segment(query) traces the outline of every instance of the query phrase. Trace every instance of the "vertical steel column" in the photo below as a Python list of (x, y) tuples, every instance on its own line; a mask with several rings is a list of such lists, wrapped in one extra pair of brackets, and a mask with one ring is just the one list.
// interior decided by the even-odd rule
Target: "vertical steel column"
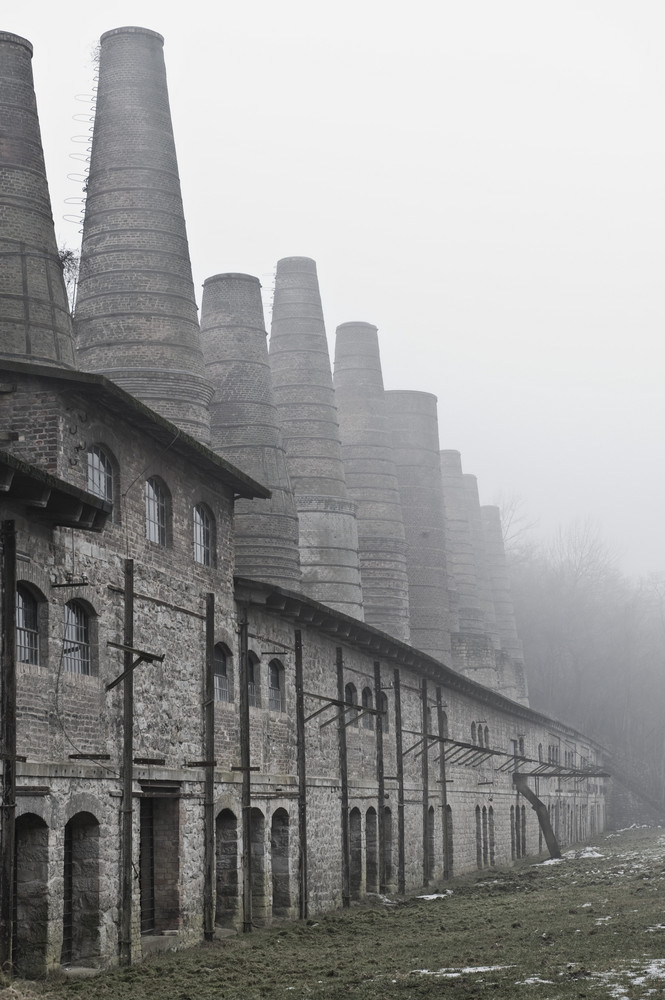
[(385, 793), (383, 743), (383, 716), (381, 710), (381, 666), (379, 661), (374, 661), (374, 671), (375, 705), (377, 710), (376, 723), (376, 748), (378, 811), (378, 854), (379, 892), (386, 892), (385, 834)]
[(15, 811), (16, 793), (16, 676), (15, 657), (16, 548), (15, 525), (14, 520), (4, 520), (2, 524), (0, 541), (2, 566), (1, 587), (2, 595), (0, 646), (1, 650), (2, 688), (0, 697), (2, 734), (2, 801), (0, 845), (0, 968), (9, 971), (11, 964), (13, 921)]
[(306, 919), (308, 915), (307, 852), (307, 795), (304, 696), (303, 665), (302, 656), (302, 635), (300, 630), (295, 630), (295, 665), (296, 699), (297, 753), (298, 785), (299, 860), (299, 915), (301, 919)]
[(241, 803), (242, 807), (242, 888), (243, 910), (243, 932), (250, 932), (252, 928), (252, 869), (251, 846), (251, 796), (250, 773), (250, 736), (248, 682), (248, 625), (246, 609), (242, 610), (242, 618), (239, 624), (240, 653), (239, 660), (239, 702), (240, 724), (240, 748), (242, 783)]
[(123, 668), (126, 673), (123, 683), (123, 752), (122, 781), (123, 785), (121, 835), (121, 904), (119, 962), (121, 966), (130, 966), (132, 959), (132, 915), (133, 873), (133, 693), (132, 649), (134, 642), (134, 561), (126, 558), (124, 573), (124, 627), (123, 642), (126, 647)]
[(396, 748), (396, 762), (398, 786), (398, 892), (402, 895), (405, 891), (405, 826), (404, 797), (404, 778), (402, 732), (401, 694), (399, 669), (395, 668), (394, 672)]
[(427, 885), (431, 877), (429, 860), (428, 837), (429, 778), (428, 769), (428, 752), (429, 742), (427, 738), (428, 734), (427, 689), (427, 681), (423, 677), (421, 686), (422, 714), (423, 751), (421, 755), (422, 771), (423, 798), (422, 802), (423, 816), (423, 884)]
[[(342, 711), (338, 721), (339, 754), (341, 793), (341, 823), (342, 845), (342, 907), (350, 907), (350, 867), (349, 834), (348, 774), (347, 770), (346, 719), (346, 712)], [(337, 691), (338, 702), (345, 702), (345, 692), (342, 647), (336, 647)]]
[(211, 942), (214, 938), (214, 884), (215, 862), (214, 813), (214, 771), (215, 737), (214, 668), (215, 622), (215, 593), (207, 592), (206, 599), (205, 660), (203, 713), (204, 735), (204, 745), (203, 752), (205, 767), (204, 790), (204, 875), (203, 908), (204, 940)]
[(447, 804), (447, 785), (445, 755), (445, 744), (443, 740), (445, 736), (444, 714), (441, 687), (437, 686), (436, 695), (438, 730), (440, 739), (439, 778), (441, 785), (443, 855), (443, 871), (444, 879), (449, 879), (451, 875), (450, 869), (448, 815)]

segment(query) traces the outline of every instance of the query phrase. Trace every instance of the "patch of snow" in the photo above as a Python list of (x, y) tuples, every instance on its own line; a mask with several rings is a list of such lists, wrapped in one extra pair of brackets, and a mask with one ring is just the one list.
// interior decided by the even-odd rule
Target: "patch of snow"
[(523, 985), (546, 984), (553, 984), (553, 981), (549, 980), (542, 979), (536, 976), (525, 979), (524, 981), (517, 981), (514, 985)]
[(557, 865), (563, 863), (563, 858), (549, 858), (542, 862), (537, 865), (534, 865), (534, 867), (546, 866), (553, 865)]
[(587, 903), (581, 904), (580, 903), (580, 908), (588, 908), (592, 907), (592, 904), (588, 902)]
[(513, 967), (511, 966), (495, 965), (497, 966), (471, 967), (466, 967), (458, 969), (447, 969), (445, 968), (435, 971), (424, 969), (411, 970), (413, 975), (418, 973), (423, 975), (438, 976), (450, 978), (456, 978), (464, 974), (479, 973), (483, 973), (501, 970)]
[(429, 894), (423, 895), (419, 895), (417, 898), (429, 901), (431, 900), (442, 899), (453, 894), (453, 890), (447, 890), (443, 893)]

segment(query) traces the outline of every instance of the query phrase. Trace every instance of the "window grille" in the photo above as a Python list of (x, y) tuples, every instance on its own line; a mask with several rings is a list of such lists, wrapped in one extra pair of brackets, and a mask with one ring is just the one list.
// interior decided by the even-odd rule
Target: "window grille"
[[(372, 709), (373, 703), (372, 693), (370, 688), (364, 688), (362, 692), (362, 709)], [(374, 727), (374, 718), (372, 714), (368, 713), (362, 716), (362, 722), (363, 728), (372, 730)]]
[(93, 446), (88, 450), (87, 483), (89, 492), (113, 503), (113, 469), (110, 459), (103, 449), (98, 446)]
[(282, 698), (282, 687), (281, 683), (282, 677), (282, 671), (280, 665), (277, 661), (272, 661), (269, 665), (269, 709), (280, 713), (283, 709)]
[(256, 668), (257, 660), (251, 652), (248, 656), (247, 669), (248, 702), (251, 707), (259, 707), (258, 678)]
[(38, 603), (25, 587), (18, 585), (16, 595), (16, 660), (19, 662), (35, 664), (39, 663)]
[(166, 499), (164, 491), (157, 480), (153, 478), (146, 481), (145, 488), (146, 514), (146, 536), (149, 541), (161, 546), (166, 546)]
[(65, 619), (63, 664), (66, 671), (81, 674), (90, 674), (90, 655), (89, 618), (82, 605), (72, 601), (65, 605)]
[[(357, 691), (354, 684), (348, 683), (345, 687), (345, 697), (344, 699), (346, 704), (354, 705), (358, 705), (357, 695)], [(358, 726), (357, 718), (358, 712), (353, 709), (347, 709), (346, 722), (351, 722), (354, 726)]]
[(214, 700), (228, 702), (232, 699), (230, 697), (227, 658), (226, 653), (221, 645), (217, 644), (214, 649)]
[(212, 529), (211, 518), (204, 505), (196, 505), (193, 511), (194, 551), (194, 558), (197, 563), (207, 566), (212, 565)]
[(382, 720), (382, 730), (384, 734), (389, 733), (388, 699), (385, 693), (381, 693), (380, 698), (380, 708)]

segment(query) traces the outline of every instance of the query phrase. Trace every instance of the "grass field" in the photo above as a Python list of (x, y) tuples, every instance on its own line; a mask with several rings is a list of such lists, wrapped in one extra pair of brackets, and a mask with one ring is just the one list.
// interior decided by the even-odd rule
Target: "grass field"
[(436, 898), (411, 897), (387, 902), (379, 898), (341, 913), (230, 938), (188, 951), (164, 953), (137, 966), (82, 980), (59, 977), (39, 983), (17, 982), (0, 990), (0, 1000), (31, 998), (54, 1000), (260, 1000), (359, 996), (362, 1000), (449, 997), (453, 1000), (486, 995), (501, 1000), (550, 1000), (577, 997), (641, 1000), (647, 997), (665, 997), (665, 830), (641, 828), (600, 836), (591, 848), (568, 852), (560, 862), (525, 862), (509, 869), (491, 869), (455, 879), (444, 888), (429, 890)]

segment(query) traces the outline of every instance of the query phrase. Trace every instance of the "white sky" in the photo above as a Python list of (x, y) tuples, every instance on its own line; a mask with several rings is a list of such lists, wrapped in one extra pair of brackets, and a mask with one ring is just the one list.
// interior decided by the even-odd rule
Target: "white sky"
[(29, 38), (58, 240), (78, 245), (78, 227), (63, 220), (81, 189), (66, 176), (82, 168), (68, 156), (86, 148), (71, 137), (85, 135), (89, 125), (72, 120), (90, 107), (75, 96), (92, 93), (91, 51), (103, 31), (130, 23), (162, 32), (195, 284), (220, 271), (244, 271), (261, 277), (268, 311), (275, 262), (282, 256), (301, 255), (316, 258), (332, 357), (335, 326), (348, 320), (366, 320), (379, 326), (385, 386), (433, 391), (439, 398), (441, 447), (460, 449), (465, 471), (478, 475), (482, 503), (516, 493), (543, 536), (576, 518), (592, 518), (631, 575), (665, 569), (663, 440), (664, 416), (665, 137), (663, 129), (665, 10), (663, 0), (365, 0), (264, 0), (218, 4), (114, 0), (113, 5), (32, 0), (5, 14), (1, 28)]

